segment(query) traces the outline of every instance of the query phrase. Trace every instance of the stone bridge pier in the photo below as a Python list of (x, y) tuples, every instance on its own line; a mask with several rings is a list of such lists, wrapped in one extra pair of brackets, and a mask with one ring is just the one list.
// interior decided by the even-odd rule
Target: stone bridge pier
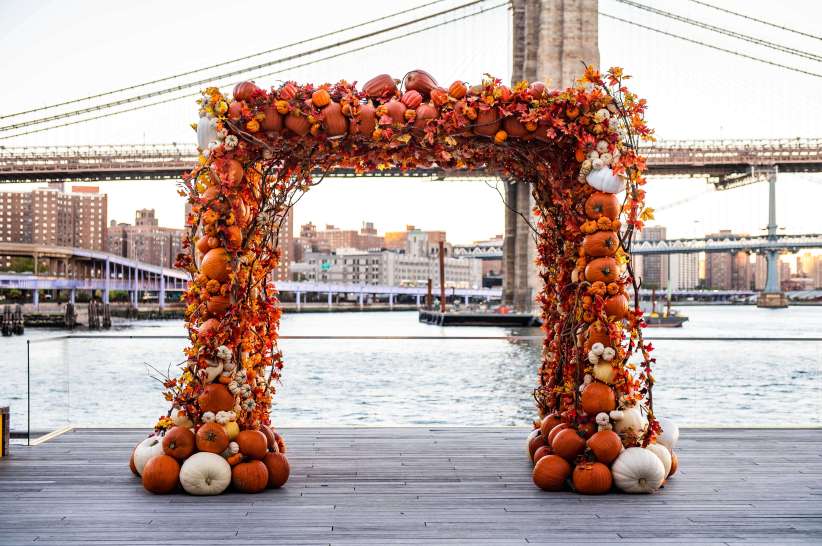
[[(512, 81), (545, 81), (549, 86), (561, 88), (572, 86), (584, 69), (583, 63), (599, 67), (598, 30), (598, 0), (513, 0), (513, 61)], [(531, 312), (535, 307), (535, 297), (540, 285), (535, 264), (536, 244), (531, 228), (514, 210), (532, 219), (533, 200), (528, 183), (512, 181), (506, 185), (505, 196), (507, 204), (505, 222), (502, 302), (520, 311)]]

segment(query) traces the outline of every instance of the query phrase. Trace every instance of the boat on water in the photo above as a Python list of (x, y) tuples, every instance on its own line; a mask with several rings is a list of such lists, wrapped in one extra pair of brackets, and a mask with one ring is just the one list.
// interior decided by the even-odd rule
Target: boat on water
[(677, 311), (671, 309), (671, 303), (670, 294), (667, 295), (665, 308), (658, 312), (657, 308), (656, 293), (654, 289), (652, 293), (651, 305), (650, 309), (642, 309), (646, 313), (644, 319), (648, 327), (671, 328), (682, 327), (683, 323), (689, 320), (687, 316), (681, 314)]

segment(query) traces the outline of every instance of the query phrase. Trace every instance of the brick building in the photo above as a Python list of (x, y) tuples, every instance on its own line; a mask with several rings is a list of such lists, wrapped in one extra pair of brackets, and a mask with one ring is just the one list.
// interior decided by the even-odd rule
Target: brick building
[(29, 192), (0, 192), (0, 242), (29, 243), (81, 248), (93, 250), (106, 250), (107, 234), (107, 195), (99, 193), (98, 187), (75, 186), (70, 193), (63, 192), (64, 187), (60, 184), (44, 188), (39, 188)]

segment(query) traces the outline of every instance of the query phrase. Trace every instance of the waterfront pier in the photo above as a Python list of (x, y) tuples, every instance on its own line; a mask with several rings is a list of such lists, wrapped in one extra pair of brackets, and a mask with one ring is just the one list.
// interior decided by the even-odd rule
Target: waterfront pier
[[(332, 545), (393, 544), (423, 545), (472, 544), (503, 545), (548, 544), (706, 544), (717, 545), (784, 544), (818, 544), (822, 531), (822, 503), (818, 478), (822, 473), (822, 429), (685, 429), (679, 445), (680, 469), (653, 497), (624, 495), (580, 496), (569, 492), (546, 495), (531, 485), (531, 465), (522, 448), (526, 428), (418, 428), (302, 428), (285, 430), (292, 476), (284, 488), (255, 495), (233, 493), (207, 499), (189, 496), (158, 497), (146, 492), (125, 465), (132, 447), (149, 432), (131, 429), (76, 429), (35, 447), (13, 446), (11, 457), (0, 460), (0, 543), (79, 545), (139, 542), (145, 545), (163, 545), (177, 541), (200, 544), (287, 545), (328, 544)], [(203, 525), (203, 521), (222, 521), (219, 527)]]

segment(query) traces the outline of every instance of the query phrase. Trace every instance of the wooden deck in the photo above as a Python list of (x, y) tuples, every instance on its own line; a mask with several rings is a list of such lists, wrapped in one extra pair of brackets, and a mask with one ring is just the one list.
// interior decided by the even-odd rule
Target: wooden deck
[(101, 544), (268, 544), (424, 544), (428, 545), (589, 544), (822, 544), (822, 430), (683, 430), (679, 449), (680, 471), (659, 493), (649, 496), (611, 495), (596, 497), (541, 492), (532, 485), (523, 446), (526, 429), (405, 428), (337, 429), (285, 429), (293, 475), (285, 488), (256, 495), (228, 494), (207, 499), (184, 495), (156, 496), (146, 493), (126, 465), (131, 448), (146, 433), (136, 430), (75, 430), (37, 447), (13, 446), (12, 457), (0, 461), (0, 544), (96, 545)]

